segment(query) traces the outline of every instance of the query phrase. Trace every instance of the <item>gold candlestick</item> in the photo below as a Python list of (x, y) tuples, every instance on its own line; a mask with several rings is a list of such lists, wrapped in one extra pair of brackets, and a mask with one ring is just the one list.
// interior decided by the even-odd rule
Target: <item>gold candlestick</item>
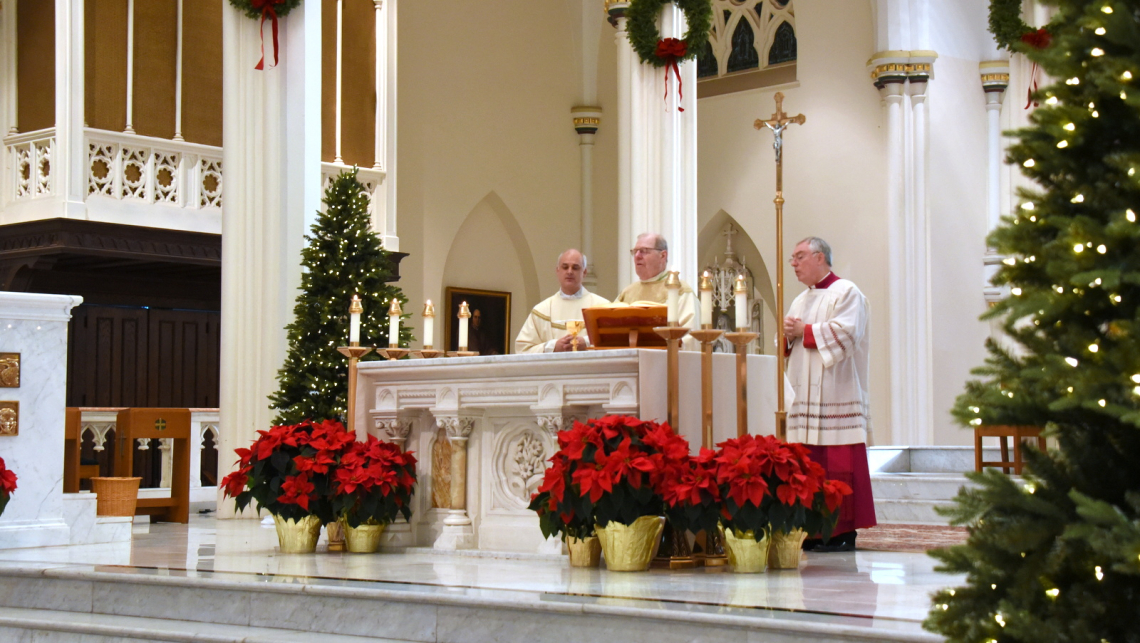
[(713, 378), (712, 367), (713, 344), (725, 333), (721, 330), (709, 328), (710, 324), (704, 324), (705, 328), (698, 330), (691, 331), (690, 335), (699, 341), (702, 347), (701, 367), (702, 379), (702, 441), (704, 448), (714, 449), (713, 420)]
[(359, 346), (359, 342), (353, 342), (352, 345), (345, 347), (339, 347), (337, 351), (349, 358), (347, 413), (348, 411), (347, 428), (349, 432), (355, 433), (355, 406), (357, 382), (357, 371), (358, 361), (373, 350), (371, 347), (363, 347)]
[(436, 358), (446, 354), (445, 351), (437, 350), (433, 349), (429, 346), (419, 350), (411, 351), (410, 355), (417, 358), (428, 359)]
[(688, 328), (678, 326), (676, 322), (671, 322), (669, 326), (663, 327), (655, 327), (654, 331), (666, 340), (667, 344), (667, 403), (668, 421), (673, 430), (679, 432), (678, 426), (679, 406), (679, 351), (682, 338), (690, 332)]
[(390, 347), (386, 349), (377, 349), (377, 353), (389, 361), (397, 360), (401, 359), (409, 354), (411, 350), (397, 347)]
[(571, 344), (571, 351), (574, 352), (578, 351), (578, 346), (579, 342), (578, 335), (583, 330), (585, 325), (584, 321), (578, 320), (566, 320), (566, 326), (567, 330), (572, 337)]
[(737, 432), (739, 437), (748, 433), (747, 402), (747, 346), (760, 335), (750, 332), (746, 329), (742, 328), (735, 332), (726, 333), (725, 337), (735, 345), (737, 378)]

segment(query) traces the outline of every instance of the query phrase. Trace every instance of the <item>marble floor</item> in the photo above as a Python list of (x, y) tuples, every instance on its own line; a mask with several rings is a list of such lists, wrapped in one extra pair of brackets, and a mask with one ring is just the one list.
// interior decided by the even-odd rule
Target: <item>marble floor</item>
[(595, 569), (570, 569), (562, 556), (477, 552), (439, 553), (425, 548), (371, 555), (326, 552), (322, 543), (313, 555), (283, 555), (277, 552), (273, 526), (249, 520), (222, 520), (194, 515), (189, 525), (166, 524), (136, 525), (133, 543), (42, 548), (0, 551), (0, 567), (76, 568), (119, 574), (177, 576), (254, 583), (270, 582), (343, 587), (367, 587), (419, 596), (465, 596), (473, 599), (522, 600), (599, 604), (853, 626), (920, 635), (932, 591), (962, 583), (963, 578), (934, 571), (935, 561), (922, 553), (865, 551), (842, 554), (807, 554), (799, 569), (740, 576), (722, 568), (624, 573)]

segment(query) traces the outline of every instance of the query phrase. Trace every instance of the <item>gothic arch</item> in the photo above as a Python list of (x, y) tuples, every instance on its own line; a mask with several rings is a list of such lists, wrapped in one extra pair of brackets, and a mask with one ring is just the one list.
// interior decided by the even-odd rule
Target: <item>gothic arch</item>
[(442, 286), (460, 286), (512, 292), (510, 347), (530, 307), (542, 299), (533, 254), (520, 224), (509, 208), (496, 192), (491, 191), (470, 210), (453, 237), (444, 266)]
[(717, 256), (724, 257), (725, 243), (722, 233), (730, 223), (737, 232), (733, 239), (733, 245), (736, 255), (753, 273), (756, 294), (763, 299), (766, 310), (775, 318), (779, 318), (775, 310), (774, 280), (762, 255), (744, 226), (722, 208), (703, 227), (698, 237), (699, 260), (699, 268), (711, 264)]

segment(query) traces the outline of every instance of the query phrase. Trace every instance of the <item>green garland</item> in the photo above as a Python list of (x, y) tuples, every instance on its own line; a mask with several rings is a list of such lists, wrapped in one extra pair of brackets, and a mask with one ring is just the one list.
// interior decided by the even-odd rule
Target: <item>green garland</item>
[(1022, 35), (1036, 30), (1021, 19), (1021, 0), (990, 0), (989, 19), (989, 29), (999, 46), (1012, 52), (1015, 50), (1015, 45), (1021, 42)]
[[(235, 8), (243, 12), (250, 18), (260, 20), (263, 15), (263, 8), (254, 6), (254, 0), (229, 0), (230, 4)], [(290, 11), (300, 5), (303, 0), (269, 0), (262, 5), (268, 4), (273, 10), (279, 18), (286, 16)]]
[(642, 62), (657, 67), (663, 67), (670, 63), (670, 59), (657, 56), (656, 51), (660, 35), (656, 25), (658, 15), (666, 3), (673, 2), (684, 13), (689, 27), (683, 39), (686, 46), (686, 52), (684, 56), (677, 59), (678, 63), (695, 58), (707, 43), (712, 25), (712, 8), (710, 0), (632, 0), (625, 13), (628, 37), (633, 48)]

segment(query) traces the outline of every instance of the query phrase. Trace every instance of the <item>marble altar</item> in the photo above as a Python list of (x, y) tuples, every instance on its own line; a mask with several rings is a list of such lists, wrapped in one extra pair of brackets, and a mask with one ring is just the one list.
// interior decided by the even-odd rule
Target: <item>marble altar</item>
[[(556, 447), (556, 433), (577, 420), (612, 414), (626, 414), (662, 421), (666, 415), (666, 352), (661, 350), (623, 349), (606, 351), (367, 362), (360, 365), (356, 407), (358, 439), (368, 432), (417, 452), (419, 480), (411, 522), (392, 525), (385, 535), (388, 546), (432, 546), (438, 549), (477, 549), (525, 552), (560, 551), (560, 542), (544, 543), (535, 514), (526, 508)], [(749, 432), (756, 434), (774, 433), (776, 359), (770, 356), (750, 355), (748, 361)], [(700, 448), (700, 353), (680, 353), (679, 433), (688, 439), (694, 452)], [(714, 359), (714, 436), (719, 441), (736, 436), (735, 355), (715, 354)]]

